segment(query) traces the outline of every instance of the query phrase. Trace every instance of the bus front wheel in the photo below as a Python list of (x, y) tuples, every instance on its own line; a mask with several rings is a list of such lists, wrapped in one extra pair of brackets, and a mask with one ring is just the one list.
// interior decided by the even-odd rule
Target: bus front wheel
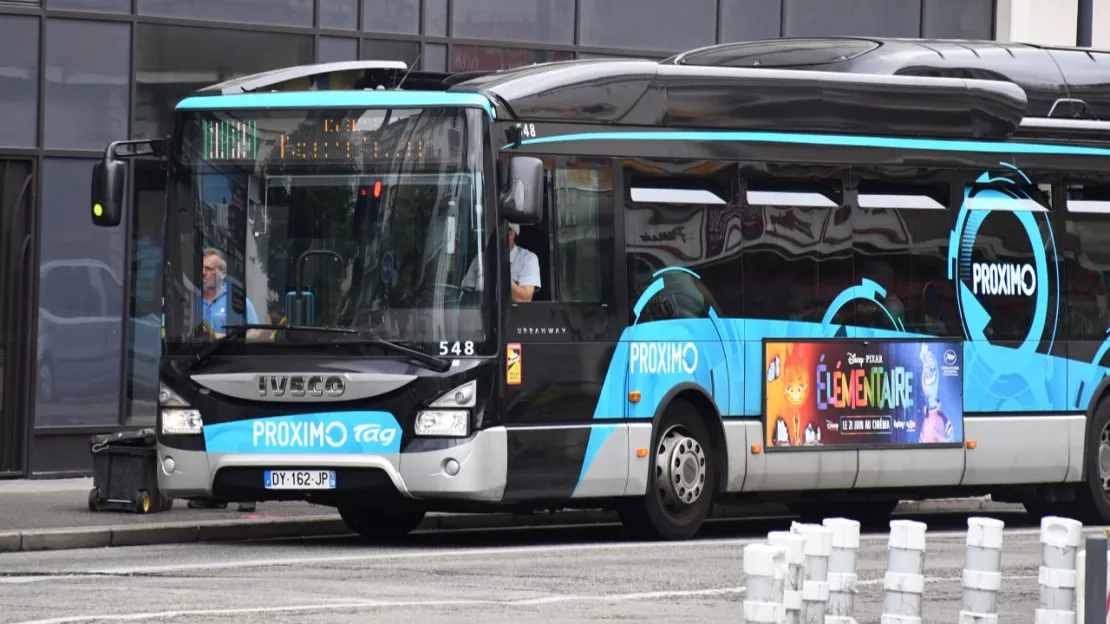
[(391, 503), (380, 506), (350, 505), (340, 505), (337, 510), (346, 527), (366, 540), (380, 542), (403, 537), (419, 527), (425, 516), (426, 510), (415, 504), (407, 502)]
[(689, 539), (697, 533), (710, 511), (715, 490), (714, 449), (710, 434), (696, 408), (688, 402), (676, 400), (667, 409), (655, 430), (649, 461), (647, 491), (643, 497), (630, 501), (620, 509), (619, 514), (624, 527), (641, 537), (672, 540)]

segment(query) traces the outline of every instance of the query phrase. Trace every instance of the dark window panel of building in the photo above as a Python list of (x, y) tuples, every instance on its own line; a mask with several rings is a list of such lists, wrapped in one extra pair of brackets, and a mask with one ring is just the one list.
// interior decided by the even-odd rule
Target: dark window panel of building
[(358, 30), (358, 0), (320, 0), (320, 27), (332, 29)]
[(140, 15), (234, 22), (296, 26), (311, 26), (313, 22), (314, 0), (138, 0), (138, 11)]
[(358, 43), (357, 39), (352, 38), (321, 36), (318, 42), (318, 47), (317, 62), (322, 63), (358, 60)]
[(378, 39), (363, 39), (361, 47), (360, 56), (362, 60), (397, 60), (404, 61), (411, 67), (418, 61), (420, 54), (420, 42), (410, 41), (382, 40)]
[(130, 30), (130, 24), (79, 20), (51, 19), (47, 22), (45, 113), (45, 148), (60, 148), (102, 150), (109, 142), (126, 138), (128, 134)]
[(580, 25), (580, 41), (581, 45), (612, 48), (655, 49), (675, 52), (713, 44), (716, 39), (716, 16), (717, 0), (685, 0), (678, 2), (671, 0), (581, 0), (581, 13), (578, 17)]
[(362, 30), (367, 31), (387, 33), (416, 34), (419, 29), (420, 7), (420, 0), (363, 0), (363, 11)]
[(428, 71), (433, 71), (446, 72), (448, 63), (447, 60), (448, 55), (447, 50), (447, 46), (443, 44), (425, 44), (424, 58), (422, 64), (422, 68)]
[(928, 38), (987, 39), (993, 39), (994, 0), (924, 0), (922, 36)]
[(784, 36), (859, 36), (918, 37), (920, 33), (921, 0), (838, 0), (832, 3), (825, 0), (785, 0)]
[(134, 111), (133, 135), (137, 138), (164, 136), (171, 131), (173, 110), (177, 103), (196, 89), (240, 76), (285, 67), (312, 63), (314, 58), (313, 39), (310, 35), (252, 32), (181, 26), (141, 24), (138, 29), (136, 68), (136, 101)]
[(119, 422), (123, 305), (126, 299), (123, 288), (125, 228), (97, 228), (87, 216), (88, 185), (94, 160), (46, 158), (43, 164), (42, 221), (51, 225), (42, 229), (39, 292), (40, 305), (35, 412), (35, 425), (39, 427), (113, 425)]
[(574, 44), (574, 0), (454, 0), (452, 19), (452, 36), (463, 38), (531, 42), (549, 44)]
[(565, 60), (570, 60), (574, 58), (574, 53), (567, 51), (556, 51), (519, 48), (460, 45), (453, 45), (451, 49), (449, 71), (454, 72), (507, 69), (537, 63)]
[[(425, 35), (444, 37), (448, 34), (447, 26), (448, 20), (448, 0), (425, 0), (424, 26), (423, 31)], [(455, 11), (458, 12), (459, 3), (456, 2), (456, 6)]]
[(89, 12), (122, 13), (127, 14), (131, 13), (132, 4), (131, 0), (48, 0), (46, 4), (47, 9), (59, 9)]
[(720, 14), (719, 34), (721, 43), (762, 39), (776, 38), (780, 36), (781, 28), (781, 10), (783, 0), (720, 0)]
[(0, 117), (0, 146), (19, 147), (36, 147), (38, 77), (39, 19), (34, 17), (12, 16), (0, 16), (0, 110), (5, 111)]

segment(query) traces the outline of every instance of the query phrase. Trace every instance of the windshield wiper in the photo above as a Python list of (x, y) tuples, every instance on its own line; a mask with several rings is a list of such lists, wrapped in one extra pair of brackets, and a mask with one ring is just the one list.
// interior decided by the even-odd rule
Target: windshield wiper
[(350, 330), (343, 333), (352, 333), (364, 339), (356, 341), (342, 341), (338, 343), (355, 344), (367, 344), (381, 347), (399, 354), (406, 355), (419, 362), (425, 364), (429, 368), (437, 372), (445, 372), (451, 369), (451, 361), (445, 358), (434, 355), (420, 349), (411, 343), (405, 343), (386, 340), (369, 330)]
[(184, 365), (182, 373), (187, 373), (201, 363), (239, 338), (244, 337), (249, 330), (286, 330), (309, 331), (332, 333), (357, 334), (357, 330), (344, 328), (304, 326), (272, 324), (234, 324), (225, 326), (226, 332), (224, 336), (206, 345), (196, 352), (194, 359)]
[(338, 341), (332, 344), (358, 344), (378, 346), (398, 354), (406, 355), (437, 372), (445, 372), (451, 369), (451, 361), (422, 351), (414, 346), (386, 340), (369, 331), (350, 328), (271, 324), (236, 324), (225, 326), (227, 333), (222, 337), (198, 350), (194, 358), (185, 365), (182, 372), (186, 373), (251, 330), (269, 330), (300, 331), (349, 335), (361, 339)]

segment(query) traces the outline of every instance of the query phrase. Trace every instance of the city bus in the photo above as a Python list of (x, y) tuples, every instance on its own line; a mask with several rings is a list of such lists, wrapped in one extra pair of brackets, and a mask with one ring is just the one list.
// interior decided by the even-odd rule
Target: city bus
[(306, 501), (336, 508), (350, 530), (369, 539), (397, 538), (417, 528), (428, 512), (474, 513), (598, 509), (614, 512), (630, 533), (649, 539), (691, 539), (719, 504), (776, 503), (805, 518), (833, 514), (880, 522), (903, 500), (980, 496), (1023, 505), (1033, 515), (1062, 514), (1098, 523), (1110, 522), (1110, 322), (1106, 296), (1110, 257), (1110, 121), (1110, 54), (992, 42), (819, 38), (721, 44), (665, 58), (576, 60), (470, 74), (420, 72), (395, 61), (367, 61), (301, 66), (237, 78), (195, 91), (176, 105), (171, 135), (110, 144), (92, 176), (92, 220), (102, 227), (126, 226), (127, 159), (142, 155), (165, 164), (164, 281), (157, 449), (158, 487), (173, 498), (233, 501)]

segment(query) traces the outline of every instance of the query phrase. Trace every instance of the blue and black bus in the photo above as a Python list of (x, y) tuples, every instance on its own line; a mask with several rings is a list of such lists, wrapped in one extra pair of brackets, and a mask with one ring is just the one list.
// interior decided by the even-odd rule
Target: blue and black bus
[(372, 539), (413, 531), (428, 511), (475, 512), (591, 508), (615, 510), (628, 528), (650, 538), (681, 539), (694, 535), (718, 501), (780, 502), (801, 516), (850, 513), (860, 519), (885, 519), (900, 500), (984, 495), (1025, 505), (1031, 514), (1061, 513), (1095, 522), (1110, 522), (1110, 308), (1110, 121), (1110, 53), (988, 42), (823, 38), (747, 42), (696, 49), (665, 60), (579, 60), (468, 74), (421, 73), (396, 62), (368, 61), (297, 67), (233, 79), (195, 92), (177, 104), (171, 136), (110, 144), (93, 177), (93, 222), (111, 228), (130, 218), (123, 202), (128, 157), (160, 158), (167, 176), (160, 408), (157, 422), (159, 486), (169, 497), (229, 500), (304, 500), (335, 507), (351, 530)]

